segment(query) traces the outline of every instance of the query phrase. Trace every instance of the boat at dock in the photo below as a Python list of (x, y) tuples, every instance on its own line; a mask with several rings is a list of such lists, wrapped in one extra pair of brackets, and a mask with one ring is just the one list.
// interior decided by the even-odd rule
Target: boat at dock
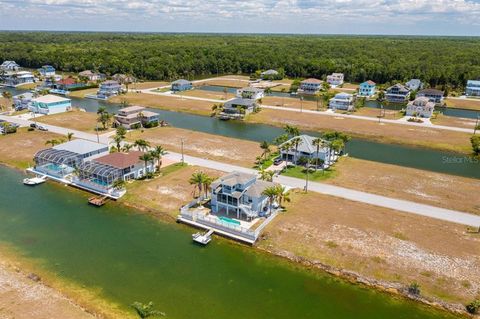
[(44, 183), (46, 181), (47, 177), (45, 175), (43, 176), (38, 176), (30, 178), (27, 178), (23, 179), (23, 184), (25, 185), (32, 186)]
[(93, 196), (95, 197), (91, 197), (88, 199), (88, 203), (95, 206), (100, 207), (104, 205), (108, 200), (108, 197), (106, 196)]
[(192, 237), (193, 241), (202, 245), (206, 245), (210, 242), (212, 238), (211, 237), (215, 230), (211, 229), (204, 233), (199, 232), (194, 234), (192, 234)]

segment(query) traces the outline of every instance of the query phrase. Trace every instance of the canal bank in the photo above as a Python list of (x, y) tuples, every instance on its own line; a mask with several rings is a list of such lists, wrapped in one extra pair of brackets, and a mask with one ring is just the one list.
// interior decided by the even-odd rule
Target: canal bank
[[(120, 309), (126, 310), (133, 301), (154, 301), (157, 308), (167, 313), (170, 318), (186, 318), (195, 313), (197, 318), (261, 318), (265, 317), (280, 318), (302, 317), (307, 318), (454, 318), (449, 315), (400, 298), (396, 298), (341, 281), (321, 273), (309, 271), (286, 262), (223, 240), (216, 240), (206, 249), (193, 245), (190, 239), (191, 230), (184, 227), (157, 222), (132, 210), (113, 204), (98, 210), (85, 204), (85, 197), (53, 184), (46, 184), (34, 189), (20, 185), (21, 173), (0, 166), (0, 201), (4, 203), (0, 209), (0, 241), (9, 243), (26, 258), (36, 260), (45, 272), (52, 273), (118, 305)], [(12, 193), (24, 200), (20, 202), (9, 200)]]
[[(388, 144), (361, 138), (354, 138), (347, 144), (347, 153), (352, 157), (377, 162), (396, 165), (473, 178), (480, 178), (480, 161), (466, 154), (395, 144)], [(220, 121), (214, 118), (186, 113), (161, 110), (154, 108), (148, 108), (149, 111), (159, 113), (161, 118), (175, 127), (196, 131), (254, 141), (272, 141), (278, 136), (284, 133), (282, 128), (276, 126), (235, 121)], [(116, 112), (121, 106), (117, 104), (91, 99), (72, 98), (72, 105), (90, 112), (96, 112), (99, 107), (104, 107), (110, 112)], [(318, 136), (319, 132), (305, 132)], [(20, 91), (14, 91), (10, 89), (14, 94)]]

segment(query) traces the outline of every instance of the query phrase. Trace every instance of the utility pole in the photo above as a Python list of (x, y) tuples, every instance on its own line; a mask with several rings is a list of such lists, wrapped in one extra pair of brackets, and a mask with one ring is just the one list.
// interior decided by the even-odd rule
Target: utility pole
[(379, 117), (379, 124), (381, 121), (383, 110), (383, 103), (381, 103), (380, 106), (380, 113), (378, 119)]
[(301, 105), (301, 109), (300, 109), (302, 114), (303, 110), (303, 96), (300, 97)]
[(307, 194), (308, 190), (309, 176), (309, 169), (310, 163), (310, 159), (308, 159), (306, 165), (306, 178), (305, 191)]
[(98, 126), (98, 121), (96, 124), (96, 131), (97, 139), (97, 143), (100, 143), (99, 139)]
[(184, 164), (184, 138), (181, 138), (181, 157), (182, 167)]

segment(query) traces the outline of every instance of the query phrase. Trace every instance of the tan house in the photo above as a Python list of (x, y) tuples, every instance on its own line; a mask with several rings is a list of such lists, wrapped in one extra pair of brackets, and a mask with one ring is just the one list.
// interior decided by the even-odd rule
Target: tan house
[(128, 129), (133, 129), (142, 127), (146, 127), (146, 128), (158, 126), (159, 122), (159, 114), (157, 113), (146, 110), (144, 107), (138, 106), (131, 106), (120, 109), (114, 117), (116, 126), (122, 126)]

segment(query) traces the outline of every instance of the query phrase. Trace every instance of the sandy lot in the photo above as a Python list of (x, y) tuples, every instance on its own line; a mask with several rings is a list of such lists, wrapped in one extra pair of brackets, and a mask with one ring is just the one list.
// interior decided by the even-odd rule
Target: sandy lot
[(73, 303), (63, 295), (39, 282), (34, 281), (19, 271), (19, 270), (2, 259), (0, 263), (0, 318), (31, 319), (31, 318), (40, 319), (62, 319), (66, 318), (77, 319), (81, 319), (94, 318), (94, 316), (89, 314)]
[(224, 92), (216, 92), (198, 89), (196, 89), (187, 91), (181, 93), (182, 95), (189, 96), (205, 98), (209, 99), (226, 100), (230, 99), (236, 96), (234, 95), (236, 94), (229, 93), (225, 94)]
[(469, 109), (476, 110), (480, 110), (480, 99), (476, 100), (468, 99), (458, 99), (446, 98), (445, 101), (448, 107), (457, 108)]
[(393, 165), (379, 163), (346, 157), (340, 160), (335, 166), (336, 173), (335, 178), (324, 181), (327, 183), (385, 196), (413, 201), (440, 207), (468, 212), (480, 215), (480, 196), (473, 196), (480, 188), (480, 180), (467, 178), (445, 174), (436, 173)]
[[(357, 115), (372, 117), (377, 118), (380, 114), (380, 110), (378, 109), (373, 108), (363, 107), (352, 113), (352, 114)], [(391, 110), (384, 110), (384, 112), (382, 110), (382, 115), (384, 114), (384, 119), (400, 119), (402, 116), (400, 112), (399, 111)], [(339, 113), (341, 113), (340, 110)]]
[[(305, 100), (301, 101), (299, 98), (281, 97), (271, 96), (267, 96), (262, 99), (262, 104), (267, 105), (278, 106), (282, 106), (287, 108), (291, 108), (300, 109), (302, 106), (304, 110), (317, 110), (317, 101), (309, 101)], [(318, 103), (318, 107), (322, 110), (322, 102), (321, 99)]]
[(155, 88), (163, 86), (169, 85), (169, 82), (161, 81), (149, 81), (145, 82), (141, 82), (129, 84), (129, 91), (130, 89), (137, 90), (148, 89)]
[(193, 173), (199, 171), (203, 171), (214, 179), (224, 174), (210, 169), (193, 166), (184, 166), (173, 172), (151, 180), (136, 182), (127, 185), (127, 194), (118, 202), (131, 206), (140, 208), (146, 210), (150, 213), (159, 218), (164, 218), (163, 213), (166, 213), (175, 219), (179, 212), (179, 208), (192, 200), (194, 187), (188, 182)]
[(205, 101), (192, 100), (173, 97), (149, 94), (141, 93), (128, 93), (128, 94), (111, 98), (109, 101), (113, 103), (119, 103), (124, 100), (133, 105), (137, 105), (175, 111), (185, 112), (204, 115), (211, 115), (211, 109), (214, 103)]
[(470, 301), (477, 296), (480, 285), (480, 235), (476, 233), (468, 233), (464, 227), (452, 224), (331, 197), (310, 192), (309, 194), (299, 193), (293, 195), (291, 203), (287, 205), (287, 212), (279, 216), (266, 229), (265, 240), (258, 243), (260, 246), (279, 251), (288, 251), (296, 255), (315, 260), (340, 268), (351, 270), (372, 278), (397, 282), (407, 285), (414, 281), (419, 282), (423, 295), (431, 295), (451, 301), (462, 302)]
[(325, 130), (338, 130), (354, 135), (384, 142), (412, 145), (467, 153), (471, 153), (471, 148), (469, 139), (470, 135), (466, 133), (446, 131), (419, 127), (409, 127), (404, 125), (388, 124), (339, 117), (323, 116), (312, 116), (311, 114), (274, 110), (264, 109), (256, 114), (249, 115), (247, 121), (257, 123), (274, 124), (272, 125), (283, 126), (287, 124), (298, 126), (306, 130), (322, 131)]
[(49, 147), (45, 145), (46, 140), (64, 138), (64, 137), (50, 132), (34, 131), (29, 132), (26, 128), (21, 128), (14, 134), (4, 135), (0, 135), (0, 149), (2, 150), (0, 153), (0, 162), (10, 166), (22, 169), (27, 168), (33, 164), (33, 156), (37, 151)]
[(199, 82), (202, 84), (230, 87), (239, 88), (243, 87), (248, 86), (249, 82), (249, 77), (245, 76), (227, 76), (223, 77), (210, 80)]
[(448, 116), (445, 116), (441, 114), (439, 114), (436, 118), (431, 120), (433, 124), (441, 125), (457, 127), (469, 128), (473, 129), (475, 126), (476, 120), (474, 119), (460, 118)]
[[(68, 128), (75, 130), (94, 133), (97, 123), (97, 115), (94, 113), (85, 112), (76, 110), (73, 111), (45, 116), (38, 118), (38, 122)], [(102, 131), (101, 134), (113, 130), (113, 128), (109, 128), (105, 131)], [(102, 124), (98, 122), (98, 127), (101, 128)]]
[(204, 133), (192, 131), (171, 127), (161, 127), (159, 128), (146, 129), (143, 133), (139, 130), (131, 132), (127, 135), (127, 139), (131, 141), (138, 139), (144, 139), (155, 145), (161, 145), (174, 152), (181, 152), (181, 139), (184, 138), (184, 153), (190, 155), (230, 163), (247, 167), (252, 167), (257, 156), (261, 155), (262, 151), (259, 146), (259, 143)]

